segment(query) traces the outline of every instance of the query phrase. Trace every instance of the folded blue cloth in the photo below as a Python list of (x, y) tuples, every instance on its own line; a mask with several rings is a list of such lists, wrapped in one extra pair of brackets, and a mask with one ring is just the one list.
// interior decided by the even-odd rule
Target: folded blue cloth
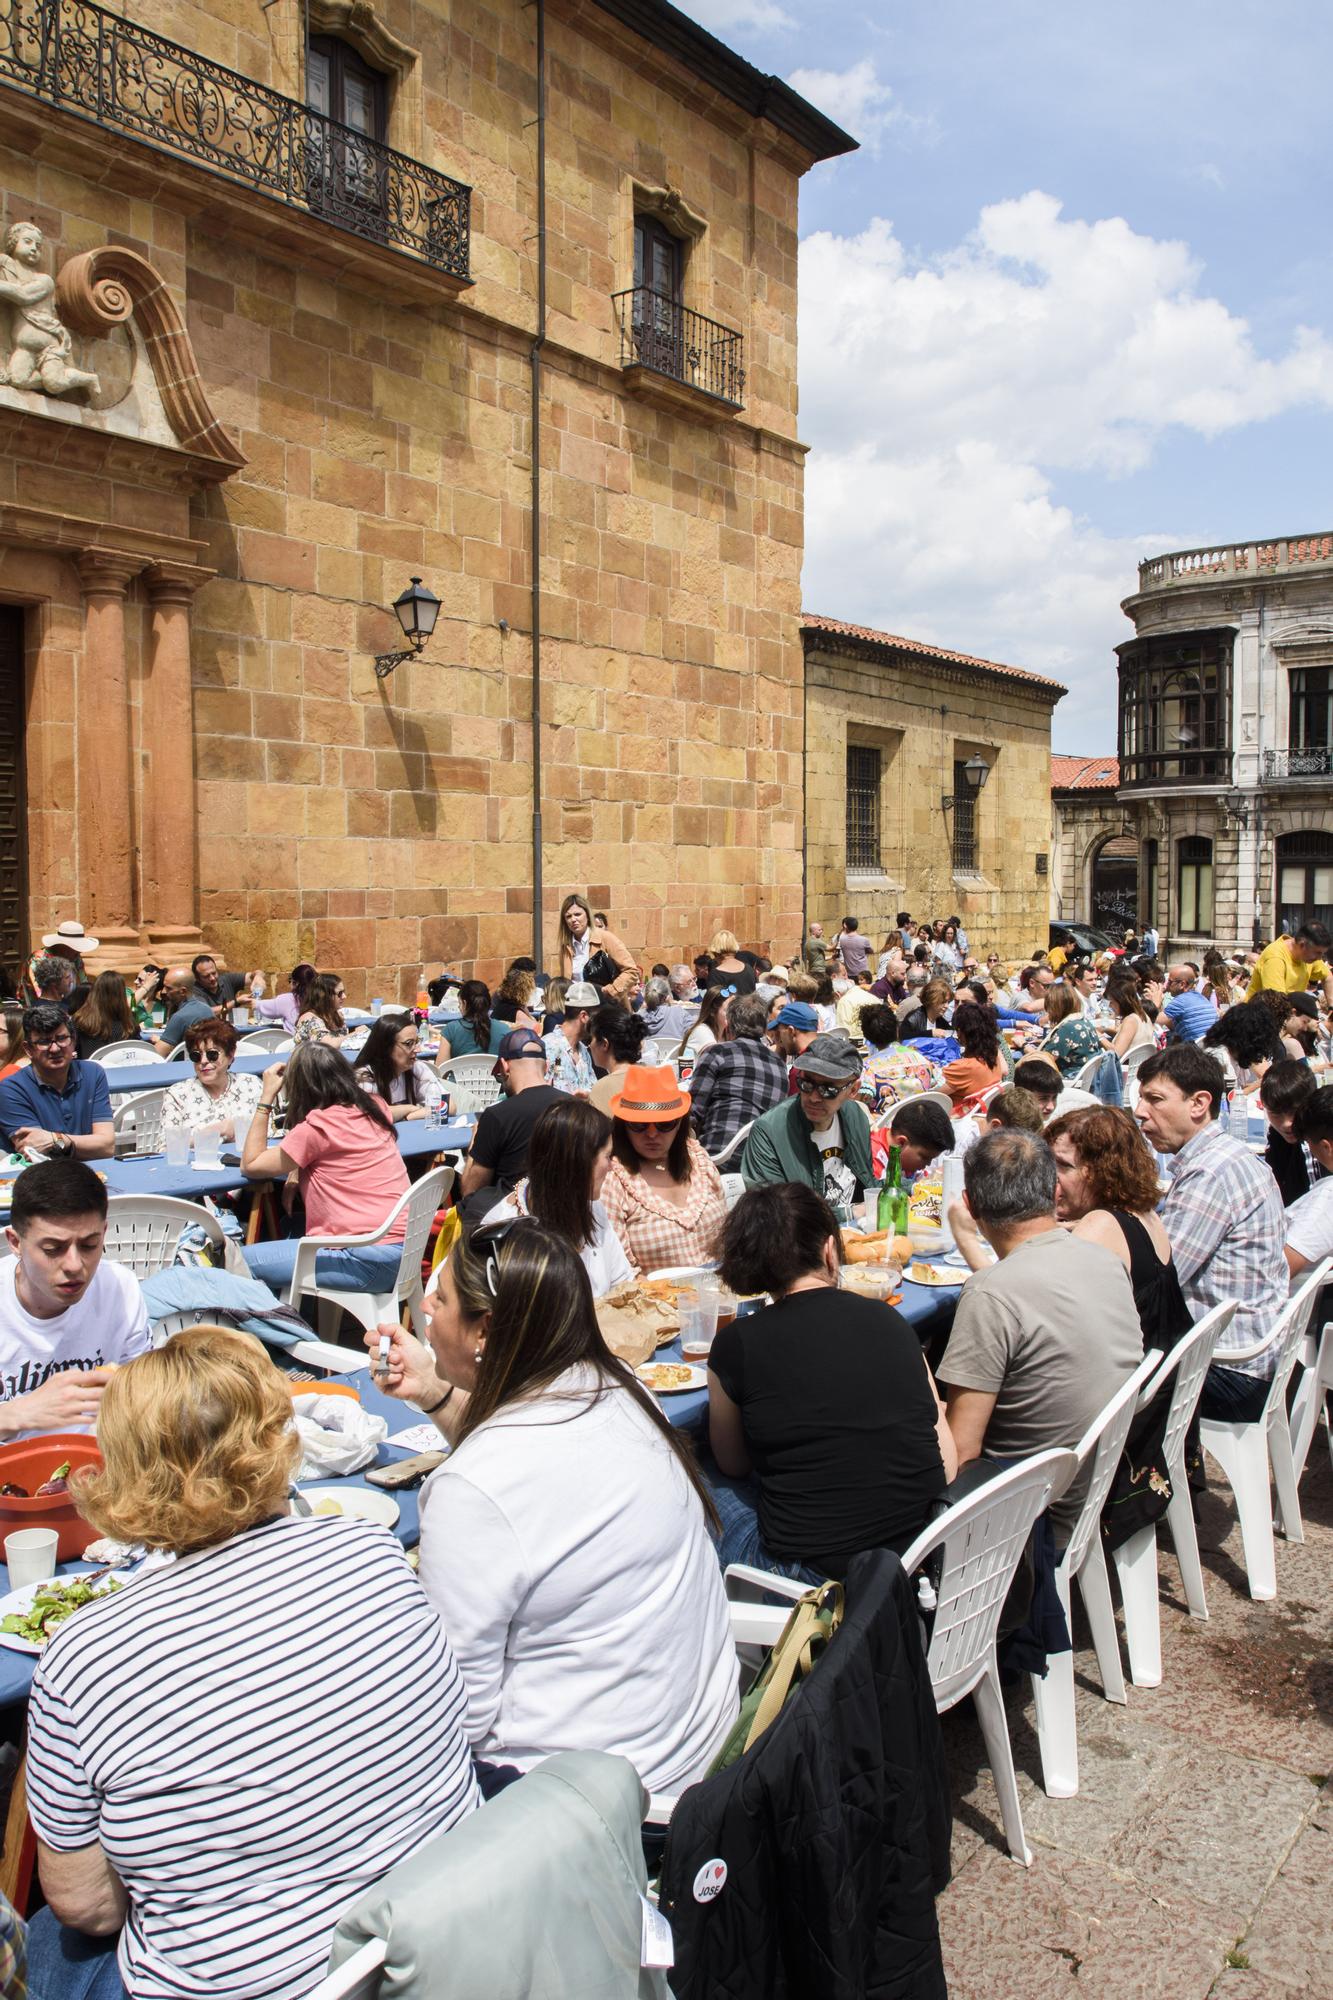
[(157, 1273), (142, 1283), (142, 1293), (150, 1318), (156, 1320), (174, 1313), (202, 1311), (231, 1323), (272, 1345), (288, 1348), (298, 1341), (312, 1338), (311, 1330), (295, 1311), (281, 1303), (269, 1286), (254, 1278), (241, 1278), (220, 1270), (178, 1265)]

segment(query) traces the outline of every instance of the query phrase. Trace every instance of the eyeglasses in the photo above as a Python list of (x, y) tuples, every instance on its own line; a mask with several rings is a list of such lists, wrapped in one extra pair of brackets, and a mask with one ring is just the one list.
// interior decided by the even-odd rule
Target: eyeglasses
[(815, 1096), (825, 1101), (830, 1101), (839, 1095), (848, 1087), (853, 1080), (849, 1078), (839, 1082), (824, 1082), (814, 1078), (803, 1076), (798, 1076), (798, 1090), (801, 1095)]
[(69, 1030), (62, 1029), (50, 1034), (31, 1034), (26, 1038), (29, 1046), (37, 1048), (53, 1048), (73, 1043), (73, 1036)]
[(192, 1059), (196, 1067), (208, 1061), (223, 1061), (223, 1052), (217, 1048), (206, 1047), (198, 1050)]

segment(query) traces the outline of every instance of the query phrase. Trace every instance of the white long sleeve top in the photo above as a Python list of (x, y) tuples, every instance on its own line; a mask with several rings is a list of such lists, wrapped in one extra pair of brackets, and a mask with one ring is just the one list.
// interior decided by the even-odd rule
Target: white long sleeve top
[(608, 1387), (596, 1402), (591, 1369), (571, 1369), (538, 1399), (506, 1409), (475, 1432), (430, 1476), (422, 1490), (420, 1580), (442, 1619), (467, 1686), (467, 1732), (477, 1754), (525, 1769), (557, 1751), (595, 1749), (625, 1755), (650, 1791), (674, 1791), (702, 1776), (738, 1710), (738, 1674), (721, 1575), (700, 1502), (675, 1455), (625, 1388)]

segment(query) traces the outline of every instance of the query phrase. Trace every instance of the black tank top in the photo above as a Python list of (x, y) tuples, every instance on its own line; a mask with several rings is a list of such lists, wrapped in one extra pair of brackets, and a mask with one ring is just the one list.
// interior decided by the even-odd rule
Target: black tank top
[(1181, 1288), (1173, 1258), (1161, 1262), (1149, 1232), (1139, 1219), (1126, 1211), (1111, 1211), (1125, 1237), (1129, 1253), (1131, 1283), (1142, 1330), (1144, 1351), (1156, 1347), (1166, 1354), (1193, 1324), (1193, 1316)]

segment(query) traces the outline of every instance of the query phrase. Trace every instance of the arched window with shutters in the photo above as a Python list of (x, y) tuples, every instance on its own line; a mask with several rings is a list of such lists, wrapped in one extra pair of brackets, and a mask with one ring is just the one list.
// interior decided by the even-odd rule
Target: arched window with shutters
[(1277, 929), (1293, 933), (1303, 923), (1317, 921), (1333, 929), (1333, 833), (1315, 830), (1305, 830), (1278, 836), (1275, 845), (1275, 866), (1277, 890)]
[(1213, 930), (1213, 842), (1203, 836), (1186, 836), (1177, 841), (1177, 930), (1182, 936), (1211, 935)]

